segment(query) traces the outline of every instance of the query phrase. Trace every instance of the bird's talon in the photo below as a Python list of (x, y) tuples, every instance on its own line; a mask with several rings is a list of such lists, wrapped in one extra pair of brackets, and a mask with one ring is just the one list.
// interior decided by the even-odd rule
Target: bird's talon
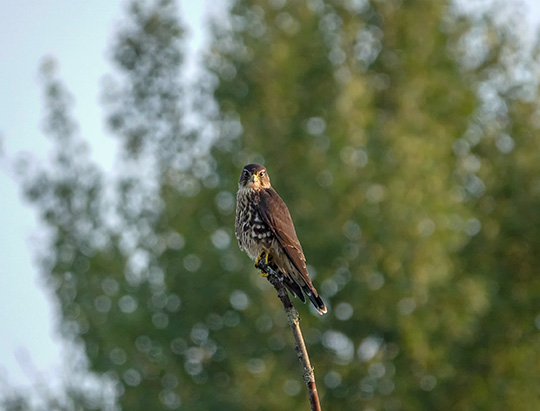
[(268, 277), (269, 274), (263, 271), (261, 271), (262, 278), (263, 277), (265, 278)]
[(257, 267), (258, 268), (261, 263), (261, 260), (264, 260), (264, 264), (267, 265), (269, 264), (270, 260), (271, 260), (269, 255), (267, 252), (263, 251), (257, 258), (256, 260), (255, 267)]
[(263, 251), (258, 257), (257, 257), (255, 266), (257, 267), (260, 263), (260, 262), (263, 258), (264, 255), (265, 261), (266, 261), (267, 256), (266, 252)]

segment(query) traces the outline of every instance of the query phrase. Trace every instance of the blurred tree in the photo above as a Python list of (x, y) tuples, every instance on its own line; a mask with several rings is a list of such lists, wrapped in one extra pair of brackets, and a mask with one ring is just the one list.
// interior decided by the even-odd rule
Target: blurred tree
[[(132, 2), (111, 52), (119, 74), (107, 80), (108, 124), (122, 143), (115, 180), (108, 180), (89, 160), (69, 113), (69, 98), (48, 63), (43, 70), (47, 101), (46, 130), (54, 142), (53, 167), (41, 171), (22, 166), (24, 190), (50, 229), (49, 249), (43, 251), (43, 271), (62, 308), (62, 333), (84, 349), (90, 370), (105, 377), (105, 384), (113, 387), (122, 409), (286, 410), (307, 408), (307, 401), (285, 318), (273, 291), (236, 247), (233, 230), (236, 183), (240, 169), (246, 162), (264, 162), (292, 213), (316, 285), (331, 310), (322, 318), (301, 306), (302, 325), (318, 380), (323, 409), (529, 409), (539, 396), (539, 281), (534, 274), (539, 251), (540, 181), (537, 163), (540, 118), (535, 79), (523, 77), (537, 67), (520, 49), (514, 22), (494, 22), (490, 17), (466, 18), (448, 3), (419, 0), (414, 2), (331, 0), (235, 0), (228, 17), (213, 23), (213, 40), (196, 94), (200, 98), (194, 110), (212, 125), (213, 135), (186, 127), (184, 89), (180, 82), (183, 31), (173, 1)], [(108, 399), (96, 397), (82, 407), (109, 409)]]
[(483, 285), (484, 296), (474, 302), (483, 307), (472, 336), (455, 350), (455, 368), (468, 370), (467, 381), (459, 373), (456, 381), (462, 381), (467, 388), (457, 402), (459, 409), (470, 409), (470, 403), (478, 408), (503, 409), (526, 409), (537, 400), (539, 393), (540, 352), (537, 348), (540, 340), (540, 302), (537, 297), (540, 290), (540, 280), (535, 273), (539, 263), (540, 239), (540, 176), (537, 164), (540, 136), (538, 78), (538, 49), (531, 56), (528, 48), (520, 47), (521, 38), (515, 28), (520, 26), (521, 15), (508, 14), (504, 30), (495, 30), (493, 22), (489, 19), (480, 20), (464, 38), (465, 44), (471, 45), (470, 37), (479, 36), (489, 47), (465, 49), (462, 57), (468, 65), (473, 67), (477, 78), (476, 86), (480, 102), (465, 134), (455, 142), (454, 150), (458, 158), (457, 176), (465, 189), (464, 196), (476, 217), (463, 227), (473, 238), (459, 251), (460, 269), (467, 273), (468, 279)]
[[(534, 259), (538, 237), (532, 231), (526, 244), (509, 245), (515, 234), (505, 233), (498, 246), (482, 238), (488, 231), (483, 221), (488, 208), (481, 203), (500, 204), (493, 195), (486, 196), (487, 185), (511, 198), (517, 181), (532, 181), (522, 192), (526, 214), (509, 202), (502, 208), (511, 227), (523, 215), (531, 223), (539, 217), (536, 208), (538, 171), (532, 159), (536, 154), (537, 101), (535, 66), (520, 47), (516, 21), (496, 22), (490, 18), (467, 19), (443, 2), (384, 2), (298, 1), (286, 2), (236, 1), (232, 10), (231, 27), (218, 35), (209, 64), (220, 80), (215, 95), (226, 121), (240, 118), (244, 138), (229, 150), (236, 153), (237, 167), (255, 155), (264, 156), (267, 165), (295, 175), (278, 183), (296, 218), (309, 261), (324, 279), (321, 292), (333, 302), (335, 315), (325, 318), (320, 343), (336, 353), (334, 357), (317, 353), (315, 363), (324, 373), (323, 403), (342, 409), (357, 409), (360, 402), (373, 409), (469, 409), (473, 406), (506, 409), (527, 409), (537, 392), (537, 360), (535, 319), (538, 314), (532, 277), (513, 287), (515, 280), (506, 270), (503, 283), (492, 278), (509, 246)], [(496, 290), (504, 284), (507, 293), (518, 287), (521, 312)], [(531, 163), (506, 156), (520, 139)], [(512, 270), (535, 264), (522, 256), (503, 264)], [(492, 370), (480, 380), (474, 358)], [(504, 355), (505, 343), (519, 346), (511, 359)], [(520, 170), (518, 179), (504, 178), (511, 169)], [(497, 146), (483, 155), (470, 153), (493, 145)], [(494, 236), (500, 236), (499, 224), (492, 221)], [(499, 178), (488, 165), (492, 162), (498, 167)], [(504, 312), (505, 327), (495, 320)], [(496, 400), (488, 393), (497, 388)]]

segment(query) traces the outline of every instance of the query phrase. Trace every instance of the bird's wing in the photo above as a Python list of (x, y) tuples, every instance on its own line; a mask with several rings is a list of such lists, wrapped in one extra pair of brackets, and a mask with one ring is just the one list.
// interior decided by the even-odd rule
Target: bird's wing
[(300, 243), (297, 237), (292, 219), (285, 203), (273, 188), (260, 191), (259, 212), (263, 220), (271, 230), (279, 242), (284, 251), (298, 271), (302, 274), (308, 284), (310, 283), (305, 257)]
[(299, 289), (299, 286), (321, 315), (327, 312), (327, 308), (315, 289), (312, 284), (307, 270), (305, 257), (301, 246), (296, 234), (292, 219), (287, 207), (284, 202), (272, 188), (263, 190), (260, 194), (258, 211), (266, 225), (270, 228), (289, 259), (300, 275), (301, 279), (294, 273), (290, 273), (285, 283), (303, 302), (305, 299)]

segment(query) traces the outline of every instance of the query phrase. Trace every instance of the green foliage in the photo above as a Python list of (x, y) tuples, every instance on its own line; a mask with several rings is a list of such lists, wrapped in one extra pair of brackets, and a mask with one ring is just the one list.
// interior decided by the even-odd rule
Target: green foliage
[[(61, 303), (63, 335), (83, 346), (91, 372), (107, 377), (123, 409), (287, 410), (308, 408), (289, 330), (274, 291), (236, 246), (233, 229), (236, 182), (243, 164), (254, 161), (265, 162), (274, 186), (290, 207), (317, 288), (329, 306), (329, 314), (321, 318), (306, 306), (298, 307), (324, 409), (457, 409), (529, 409), (539, 396), (540, 282), (534, 272), (540, 264), (540, 176), (538, 172), (539, 120), (536, 85), (530, 80), (520, 81), (519, 74), (529, 73), (512, 24), (495, 24), (489, 17), (470, 21), (443, 2), (420, 0), (412, 2), (236, 0), (227, 23), (216, 22), (195, 109), (213, 127), (214, 136), (190, 131), (184, 124), (185, 111), (181, 73), (183, 31), (172, 1), (133, 2), (125, 26), (118, 31), (112, 54), (120, 75), (107, 81), (108, 124), (122, 143), (117, 180), (107, 179), (88, 159), (68, 113), (69, 97), (49, 67), (43, 70), (47, 101), (46, 131), (54, 138), (53, 167), (24, 175), (24, 190), (51, 231), (49, 247), (43, 254), (43, 274)], [(94, 407), (108, 408), (104, 401)]]

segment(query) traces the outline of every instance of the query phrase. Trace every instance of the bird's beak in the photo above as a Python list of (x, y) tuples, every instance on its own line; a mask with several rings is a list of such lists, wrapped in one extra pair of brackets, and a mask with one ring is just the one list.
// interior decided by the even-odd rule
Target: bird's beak
[(250, 181), (252, 184), (256, 182), (257, 180), (258, 182), (258, 176), (255, 174), (253, 174), (252, 176), (251, 174)]

